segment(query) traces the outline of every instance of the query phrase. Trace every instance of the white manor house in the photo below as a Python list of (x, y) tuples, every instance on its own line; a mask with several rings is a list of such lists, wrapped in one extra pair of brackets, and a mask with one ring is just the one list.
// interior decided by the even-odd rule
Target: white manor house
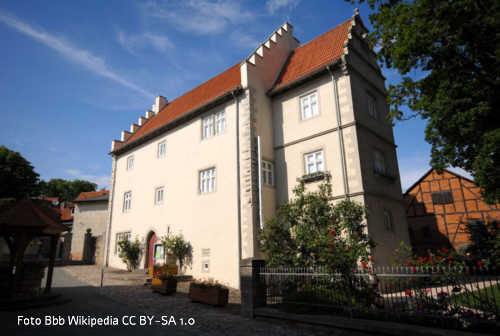
[(239, 268), (242, 259), (263, 257), (258, 248), (258, 234), (261, 224), (274, 215), (278, 206), (292, 197), (292, 190), (304, 175), (316, 173), (316, 179), (306, 185), (314, 188), (326, 174), (330, 175), (335, 200), (349, 198), (367, 206), (369, 211), (367, 222), (368, 233), (377, 244), (374, 255), (379, 264), (388, 264), (393, 250), (403, 241), (408, 242), (408, 232), (403, 203), (392, 125), (386, 118), (388, 109), (383, 75), (365, 38), (367, 31), (358, 14), (302, 46), (293, 35), (293, 27), (288, 23), (283, 24), (247, 58), (174, 100), (170, 101), (159, 95), (154, 105), (112, 144), (113, 169), (109, 203), (107, 264), (113, 267), (126, 268), (118, 255), (117, 241), (124, 237), (141, 240), (145, 248), (140, 267), (147, 267), (163, 256), (158, 240), (169, 232), (183, 235), (193, 246), (192, 263), (186, 272), (196, 277), (213, 278), (239, 288)]

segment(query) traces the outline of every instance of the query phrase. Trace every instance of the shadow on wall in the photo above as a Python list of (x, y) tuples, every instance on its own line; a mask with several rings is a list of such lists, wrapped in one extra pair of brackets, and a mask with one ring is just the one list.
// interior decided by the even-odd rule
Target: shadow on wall
[[(450, 241), (449, 237), (443, 234), (439, 227), (437, 217), (442, 215), (436, 214), (425, 214), (425, 207), (423, 202), (418, 202), (414, 196), (410, 195), (406, 197), (409, 204), (413, 204), (415, 211), (415, 217), (407, 217), (411, 245), (415, 253), (420, 256), (426, 256), (428, 250), (435, 250), (445, 248), (454, 250), (454, 247)], [(443, 229), (447, 230), (446, 224)]]

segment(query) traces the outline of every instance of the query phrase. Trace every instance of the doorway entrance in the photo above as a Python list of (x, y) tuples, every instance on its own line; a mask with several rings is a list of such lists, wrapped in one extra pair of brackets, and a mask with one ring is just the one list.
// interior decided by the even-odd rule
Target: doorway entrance
[(147, 252), (145, 260), (145, 267), (146, 269), (154, 265), (154, 253), (155, 243), (157, 242), (157, 238), (155, 232), (151, 231), (148, 235), (147, 242)]

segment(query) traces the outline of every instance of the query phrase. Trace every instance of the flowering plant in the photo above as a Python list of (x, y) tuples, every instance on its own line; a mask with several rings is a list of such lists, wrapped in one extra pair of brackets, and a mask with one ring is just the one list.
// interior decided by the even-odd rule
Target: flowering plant
[(175, 275), (169, 270), (167, 265), (162, 265), (159, 267), (155, 267), (154, 270), (153, 277), (162, 280), (176, 279)]
[(217, 281), (219, 280), (209, 279), (194, 279), (191, 283), (193, 286), (204, 289), (209, 288), (230, 289), (228, 283)]

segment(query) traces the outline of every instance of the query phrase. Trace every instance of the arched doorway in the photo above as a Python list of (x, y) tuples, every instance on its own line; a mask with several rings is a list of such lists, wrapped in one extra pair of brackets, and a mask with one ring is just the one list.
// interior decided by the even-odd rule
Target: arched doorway
[(152, 231), (148, 234), (147, 239), (147, 251), (145, 261), (145, 267), (146, 269), (153, 265), (154, 265), (154, 251), (155, 243), (157, 242), (157, 238), (155, 232)]

